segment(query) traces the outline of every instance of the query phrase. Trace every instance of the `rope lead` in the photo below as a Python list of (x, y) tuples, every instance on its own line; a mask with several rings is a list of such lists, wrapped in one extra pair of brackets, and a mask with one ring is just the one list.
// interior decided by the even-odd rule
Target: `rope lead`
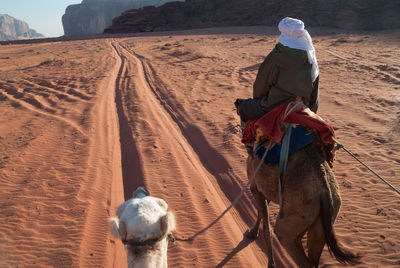
[(272, 148), (273, 142), (274, 141), (270, 140), (266, 148), (266, 150), (262, 158), (256, 168), (254, 172), (244, 188), (243, 187), (240, 193), (239, 193), (231, 204), (214, 220), (206, 227), (201, 230), (192, 236), (188, 238), (179, 238), (175, 237), (175, 240), (179, 241), (192, 242), (195, 238), (203, 233), (209, 229), (215, 224), (233, 207), (240, 199), (246, 190), (249, 185), (253, 182), (257, 173), (264, 162), (264, 161), (269, 150)]
[(352, 153), (342, 144), (335, 139), (333, 139), (334, 141), (337, 145), (336, 150), (338, 150), (342, 148), (349, 154), (364, 166), (370, 171), (374, 174), (389, 186), (395, 191), (399, 194), (400, 194), (400, 190), (399, 190), (386, 180), (378, 174), (372, 169), (367, 165), (359, 159)]

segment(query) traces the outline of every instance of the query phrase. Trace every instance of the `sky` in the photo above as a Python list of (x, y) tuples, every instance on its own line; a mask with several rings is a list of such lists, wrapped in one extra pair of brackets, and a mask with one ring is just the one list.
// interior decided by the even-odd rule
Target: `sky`
[(66, 6), (73, 4), (78, 4), (82, 2), (82, 0), (0, 0), (0, 14), (7, 14), (17, 19), (27, 22), (32, 30), (33, 29), (47, 37), (56, 37), (64, 35), (62, 23), (62, 16), (65, 12)]

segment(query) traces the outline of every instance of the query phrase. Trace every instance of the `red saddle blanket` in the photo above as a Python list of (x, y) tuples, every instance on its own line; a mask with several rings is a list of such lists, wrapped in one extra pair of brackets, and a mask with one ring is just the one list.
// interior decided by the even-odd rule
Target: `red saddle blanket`
[(307, 128), (318, 131), (322, 142), (325, 146), (329, 155), (327, 156), (329, 162), (333, 163), (335, 155), (334, 151), (335, 145), (335, 140), (334, 142), (335, 134), (333, 128), (329, 125), (319, 116), (307, 108), (291, 112), (284, 118), (289, 104), (285, 103), (276, 107), (265, 115), (258, 119), (247, 121), (243, 134), (242, 143), (249, 143), (254, 141), (256, 137), (256, 129), (259, 128), (263, 131), (266, 139), (271, 139), (278, 143), (281, 142), (284, 133), (281, 128), (281, 124), (284, 122), (301, 125)]

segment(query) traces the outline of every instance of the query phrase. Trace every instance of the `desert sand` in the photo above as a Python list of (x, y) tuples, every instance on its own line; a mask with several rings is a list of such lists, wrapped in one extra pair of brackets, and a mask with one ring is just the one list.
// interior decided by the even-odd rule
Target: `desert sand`
[[(187, 238), (203, 229), (224, 210), (247, 183), (245, 160), (248, 155), (240, 141), (239, 119), (233, 105), (234, 99), (251, 97), (253, 82), (260, 64), (276, 42), (278, 34), (275, 28), (261, 27), (245, 27), (148, 34), (73, 41), (2, 45), (0, 51), (0, 267), (127, 267), (122, 242), (111, 237), (107, 219), (115, 215), (117, 206), (130, 196), (137, 186), (143, 185), (155, 196), (165, 199), (177, 220), (176, 237)], [(399, 189), (400, 181), (400, 32), (343, 33), (330, 29), (310, 29), (315, 44), (320, 70), (320, 104), (318, 113), (335, 128), (337, 139), (363, 161)], [(349, 248), (364, 255), (362, 267), (400, 267), (400, 196), (341, 149), (336, 155), (334, 171), (340, 187), (343, 202), (335, 227), (339, 240)], [(168, 247), (169, 267), (266, 267), (265, 245), (261, 238), (255, 241), (244, 239), (242, 234), (254, 224), (256, 213), (251, 194), (248, 189), (239, 203), (214, 226), (191, 242), (178, 241)], [(293, 267), (293, 262), (276, 241), (275, 253), (278, 267)], [(321, 260), (321, 267), (341, 267), (325, 247)], [(271, 204), (272, 219), (277, 216), (278, 206)]]

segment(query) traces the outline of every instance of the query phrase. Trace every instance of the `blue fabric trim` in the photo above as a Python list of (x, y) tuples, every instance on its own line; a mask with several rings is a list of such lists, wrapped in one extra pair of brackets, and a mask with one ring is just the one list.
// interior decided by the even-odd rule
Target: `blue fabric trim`
[[(298, 124), (292, 131), (290, 138), (289, 156), (295, 152), (303, 148), (308, 145), (314, 140), (315, 136), (311, 133), (306, 130), (306, 128)], [(280, 153), (282, 145), (279, 143), (272, 147), (268, 153), (265, 159), (264, 164), (278, 164), (280, 160)], [(262, 146), (257, 148), (255, 153), (260, 160), (264, 156), (266, 148)]]

